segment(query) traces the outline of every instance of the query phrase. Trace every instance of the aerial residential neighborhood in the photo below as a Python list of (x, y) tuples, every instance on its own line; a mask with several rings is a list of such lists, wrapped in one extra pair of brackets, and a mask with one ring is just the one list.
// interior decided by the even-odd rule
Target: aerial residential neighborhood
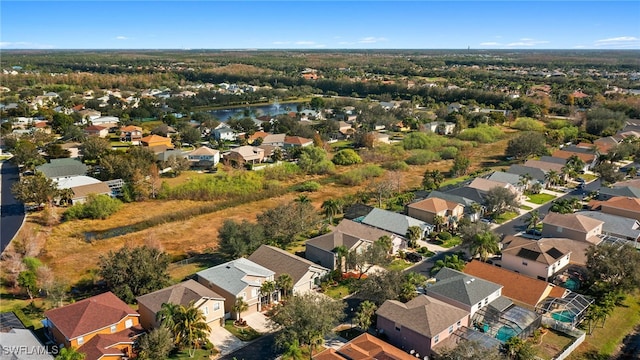
[[(395, 360), (512, 359), (640, 359), (640, 59), (636, 35), (592, 40), (597, 51), (539, 47), (550, 42), (526, 37), (505, 44), (498, 36), (479, 48), (457, 44), (461, 50), (401, 46), (391, 37), (342, 38), (333, 50), (325, 42), (273, 40), (263, 48), (205, 47), (124, 47), (96, 45), (96, 50), (61, 50), (3, 38), (0, 65), (0, 201), (0, 359), (145, 360), (172, 359), (391, 359)], [(115, 35), (120, 44), (143, 44), (141, 35)], [(293, 15), (315, 19), (316, 13), (294, 12), (304, 5), (292, 2)], [(402, 3), (380, 12), (392, 15), (410, 6)], [(202, 10), (236, 5), (203, 2)], [(2, 14), (3, 30), (19, 26)], [(10, 4), (7, 11), (18, 17), (20, 5)], [(445, 5), (416, 2), (417, 9)], [(620, 16), (638, 9), (630, 2)], [(343, 17), (333, 3), (324, 4)]]

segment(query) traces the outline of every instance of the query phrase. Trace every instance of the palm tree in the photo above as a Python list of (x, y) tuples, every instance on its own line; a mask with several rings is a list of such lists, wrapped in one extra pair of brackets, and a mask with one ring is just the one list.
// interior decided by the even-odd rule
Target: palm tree
[(330, 224), (333, 224), (333, 218), (337, 215), (342, 212), (343, 205), (341, 200), (335, 199), (329, 199), (324, 201), (321, 207), (325, 216), (329, 219)]
[(71, 347), (66, 347), (61, 349), (59, 353), (56, 357), (55, 360), (84, 360), (86, 356), (84, 353), (76, 352), (78, 351)]
[(520, 175), (520, 178), (518, 184), (523, 187), (525, 192), (529, 190), (529, 188), (530, 184), (533, 179), (533, 178), (530, 174), (526, 173), (522, 175)]
[(531, 210), (533, 211), (529, 212), (529, 217), (524, 221), (527, 225), (527, 229), (531, 229), (536, 227), (540, 221), (540, 215), (538, 210)]
[(156, 312), (156, 317), (157, 323), (162, 325), (166, 327), (171, 330), (175, 324), (176, 313), (177, 314), (179, 310), (179, 305), (171, 303), (162, 303), (160, 311)]
[(309, 197), (306, 195), (302, 194), (298, 196), (294, 201), (303, 204), (310, 203), (311, 201)]
[(627, 172), (628, 176), (633, 179), (634, 178), (637, 176), (638, 170), (637, 171), (636, 167), (630, 167)]
[(293, 281), (292, 276), (286, 273), (282, 273), (284, 274), (279, 275), (277, 279), (276, 280), (276, 284), (279, 289), (281, 289), (284, 298), (287, 299), (293, 288)]
[(268, 304), (271, 304), (272, 300), (273, 292), (275, 291), (276, 287), (276, 283), (273, 281), (265, 281), (265, 282), (261, 284), (260, 292), (261, 296), (266, 297), (268, 297)]
[(175, 338), (175, 344), (182, 348), (189, 348), (189, 356), (193, 358), (196, 349), (206, 342), (211, 329), (206, 321), (206, 317), (199, 308), (195, 307), (193, 300), (186, 306), (180, 305), (174, 319), (175, 324), (172, 330)]
[(241, 313), (247, 310), (248, 310), (248, 304), (244, 301), (243, 297), (238, 297), (235, 302), (232, 309), (236, 314), (236, 320), (241, 320)]
[(422, 237), (422, 231), (420, 227), (418, 226), (411, 226), (407, 229), (407, 233), (406, 235), (409, 240), (409, 247), (413, 248), (417, 247), (417, 241), (421, 239)]
[(355, 314), (355, 318), (357, 326), (365, 332), (368, 330), (372, 323), (372, 319), (378, 307), (372, 302), (364, 300), (359, 306), (358, 312)]
[(531, 187), (530, 191), (534, 194), (538, 194), (541, 192), (542, 188), (542, 184), (539, 182), (535, 182)]
[(490, 254), (496, 254), (499, 250), (499, 241), (498, 237), (494, 233), (489, 231), (485, 231), (474, 235), (470, 244), (469, 248), (472, 256), (478, 256), (481, 261), (486, 262)]
[(343, 263), (345, 258), (348, 254), (349, 251), (347, 247), (343, 245), (340, 245), (333, 249), (333, 251), (336, 255), (336, 261), (337, 265), (341, 272), (346, 270), (343, 268), (345, 267)]
[(444, 259), (437, 260), (434, 265), (430, 271), (431, 275), (435, 274), (443, 268), (449, 268), (461, 271), (467, 263), (457, 255), (446, 255)]
[(433, 223), (436, 232), (440, 232), (441, 230), (441, 228), (445, 221), (444, 217), (443, 217), (439, 215), (435, 215), (433, 219)]
[(545, 179), (551, 187), (555, 186), (559, 181), (560, 177), (558, 172), (554, 170), (549, 170), (545, 175)]
[(476, 202), (473, 202), (470, 206), (471, 210), (473, 213), (476, 220), (482, 215), (482, 205)]

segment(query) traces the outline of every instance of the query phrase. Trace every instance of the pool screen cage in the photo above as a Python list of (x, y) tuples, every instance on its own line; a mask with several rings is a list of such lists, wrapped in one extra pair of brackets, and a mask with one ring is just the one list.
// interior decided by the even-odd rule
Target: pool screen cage
[[(563, 298), (557, 298), (549, 297), (536, 306), (536, 310), (540, 315), (551, 317), (554, 319), (562, 322), (571, 324), (571, 326), (575, 327), (583, 320), (588, 308), (594, 301), (593, 299), (571, 291), (568, 295)], [(561, 314), (561, 316), (552, 316), (555, 314)]]
[(501, 311), (491, 306), (486, 306), (477, 311), (472, 318), (473, 327), (479, 331), (498, 339), (503, 342), (509, 339), (502, 334), (512, 334), (522, 339), (525, 339), (533, 334), (533, 332), (541, 326), (541, 316), (537, 313), (519, 306), (513, 305), (503, 311)]

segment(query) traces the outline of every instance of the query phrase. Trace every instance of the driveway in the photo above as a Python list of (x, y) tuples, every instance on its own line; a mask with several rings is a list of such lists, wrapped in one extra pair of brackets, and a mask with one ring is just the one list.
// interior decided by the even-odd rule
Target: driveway
[(262, 313), (257, 312), (242, 317), (244, 321), (245, 320), (250, 327), (259, 332), (264, 334), (269, 333), (274, 331), (269, 327), (269, 321), (267, 317)]
[(249, 344), (240, 340), (221, 326), (217, 326), (212, 328), (209, 337), (209, 339), (214, 346), (220, 351), (220, 355), (223, 356), (231, 353)]

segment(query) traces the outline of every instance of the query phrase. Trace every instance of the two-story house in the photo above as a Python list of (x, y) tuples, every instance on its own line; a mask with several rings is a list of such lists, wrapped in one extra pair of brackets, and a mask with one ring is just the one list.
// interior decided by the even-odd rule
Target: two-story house
[(407, 205), (407, 214), (411, 217), (433, 224), (435, 216), (440, 216), (445, 223), (450, 220), (456, 222), (464, 216), (464, 206), (461, 204), (434, 197), (433, 198), (429, 198)]
[(204, 146), (202, 146), (188, 153), (187, 158), (192, 166), (207, 167), (215, 166), (219, 163), (220, 159), (220, 151)]
[(248, 310), (243, 313), (248, 314), (261, 311), (261, 301), (260, 288), (265, 281), (275, 281), (275, 272), (244, 258), (239, 258), (201, 271), (196, 274), (198, 282), (211, 289), (224, 297), (225, 301), (224, 305), (225, 313), (231, 313), (238, 298), (242, 298), (248, 305)]
[(635, 219), (640, 221), (640, 198), (622, 197), (614, 197), (604, 201), (591, 200), (588, 204), (589, 210), (598, 210), (604, 213), (625, 217)]
[(477, 278), (449, 268), (442, 268), (434, 277), (437, 282), (427, 287), (426, 293), (430, 296), (467, 311), (472, 316), (479, 310), (501, 297), (502, 286), (482, 279)]
[(133, 145), (139, 145), (142, 138), (142, 128), (137, 126), (129, 125), (130, 126), (120, 127), (120, 140), (124, 142), (132, 142)]
[(589, 217), (574, 213), (566, 214), (562, 214), (554, 212), (549, 212), (542, 221), (543, 226), (542, 231), (542, 236), (550, 238), (565, 238), (597, 244), (602, 240), (598, 237), (602, 232), (604, 221), (599, 220)]
[(143, 331), (139, 324), (139, 314), (111, 292), (106, 292), (44, 313), (45, 318), (43, 322), (50, 336), (61, 346), (73, 348), (86, 355), (86, 360), (109, 359), (124, 359), (130, 357), (133, 353), (132, 349), (135, 340)]
[(141, 296), (136, 299), (139, 307), (138, 311), (140, 314), (140, 323), (146, 330), (150, 330), (160, 325), (157, 316), (158, 312), (162, 309), (162, 305), (166, 303), (187, 306), (192, 303), (204, 315), (206, 323), (211, 327), (224, 326), (224, 298), (205, 286), (191, 279), (172, 286), (147, 294)]
[(518, 237), (508, 237), (503, 241), (502, 260), (502, 266), (507, 269), (535, 278), (542, 280), (547, 281), (571, 263), (582, 265), (586, 262), (584, 254), (592, 243), (562, 238), (542, 238), (538, 240), (534, 240)]

